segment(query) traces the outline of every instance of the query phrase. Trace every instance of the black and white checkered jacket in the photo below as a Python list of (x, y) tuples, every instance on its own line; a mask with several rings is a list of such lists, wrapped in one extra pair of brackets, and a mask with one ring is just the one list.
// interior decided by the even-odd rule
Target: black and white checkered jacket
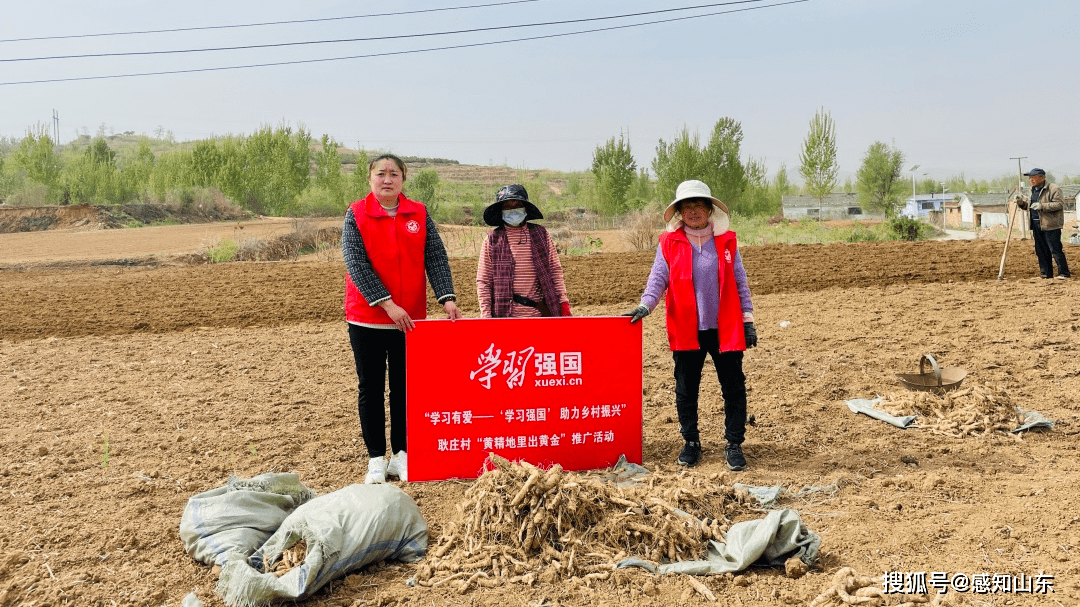
[[(373, 269), (351, 207), (346, 211), (342, 235), (342, 250), (348, 273), (362, 296), (372, 307), (392, 297)], [(444, 303), (447, 299), (456, 298), (447, 253), (436, 226), (430, 215), (426, 215), (426, 234), (424, 260), (427, 277), (439, 303)]]

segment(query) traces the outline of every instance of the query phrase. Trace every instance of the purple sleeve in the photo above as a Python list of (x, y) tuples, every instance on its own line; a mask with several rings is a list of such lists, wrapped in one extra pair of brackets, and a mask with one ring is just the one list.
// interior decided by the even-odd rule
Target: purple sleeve
[(657, 251), (644, 293), (641, 298), (640, 303), (646, 306), (651, 311), (656, 307), (667, 288), (669, 276), (669, 269), (666, 261), (663, 255), (661, 247), (658, 244)]
[(753, 307), (746, 273), (742, 262), (740, 253), (737, 249), (734, 261), (734, 273), (740, 299), (741, 309), (744, 314), (753, 312)]

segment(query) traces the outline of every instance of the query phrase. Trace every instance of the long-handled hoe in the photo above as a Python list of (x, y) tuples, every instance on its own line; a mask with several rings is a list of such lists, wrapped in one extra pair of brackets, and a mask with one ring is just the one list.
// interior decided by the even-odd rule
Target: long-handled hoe
[(1004, 248), (1000, 264), (999, 271), (997, 278), (999, 280), (1003, 280), (1004, 270), (1008, 247), (1011, 240), (1011, 235), (1015, 222), (1017, 209), (1020, 207), (1015, 202), (1009, 218), (1007, 234)]

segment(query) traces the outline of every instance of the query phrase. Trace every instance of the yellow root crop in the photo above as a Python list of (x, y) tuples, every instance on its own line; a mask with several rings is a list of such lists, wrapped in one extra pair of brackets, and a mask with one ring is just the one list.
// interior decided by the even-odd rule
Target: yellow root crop
[(910, 391), (886, 395), (877, 406), (884, 411), (896, 416), (916, 415), (918, 427), (929, 430), (933, 433), (958, 438), (970, 436), (983, 436), (996, 432), (1008, 433), (1020, 425), (1022, 420), (1016, 405), (1006, 391), (1001, 389), (977, 385), (945, 393), (941, 396), (928, 392)]
[(509, 583), (532, 584), (541, 578), (553, 580), (576, 578), (587, 586), (615, 579), (615, 564), (628, 556), (651, 561), (704, 559), (710, 540), (722, 540), (733, 516), (751, 510), (746, 495), (741, 499), (722, 477), (705, 479), (688, 475), (651, 474), (647, 482), (622, 486), (608, 482), (595, 473), (566, 473), (558, 464), (545, 471), (525, 462), (514, 463), (491, 453), (494, 469), (484, 473), (466, 493), (466, 500), (457, 507), (457, 516), (444, 527), (442, 535), (432, 544), (426, 560), (417, 567), (416, 583), (429, 587), (452, 582), (459, 592)]

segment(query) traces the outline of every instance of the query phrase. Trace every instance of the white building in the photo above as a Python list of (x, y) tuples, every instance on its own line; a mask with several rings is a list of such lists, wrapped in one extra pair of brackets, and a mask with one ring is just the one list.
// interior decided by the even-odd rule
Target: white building
[(908, 199), (900, 213), (901, 215), (924, 221), (931, 222), (932, 218), (940, 217), (943, 211), (944, 204), (955, 199), (955, 195), (951, 194), (918, 194)]
[(806, 219), (823, 220), (880, 220), (885, 218), (882, 213), (864, 209), (857, 201), (856, 193), (833, 193), (826, 196), (822, 200), (810, 195), (786, 195), (782, 197), (782, 214), (784, 218), (791, 220), (802, 220)]
[(959, 205), (961, 221), (961, 227), (968, 228), (986, 228), (999, 225), (1007, 226), (1009, 220), (1008, 193), (976, 194), (963, 193), (959, 195)]

